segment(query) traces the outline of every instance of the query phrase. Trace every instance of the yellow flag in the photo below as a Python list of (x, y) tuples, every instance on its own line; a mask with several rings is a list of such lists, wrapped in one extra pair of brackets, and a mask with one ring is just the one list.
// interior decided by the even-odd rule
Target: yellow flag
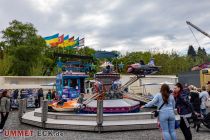
[(48, 44), (59, 42), (58, 41), (60, 40), (57, 38), (56, 38), (49, 40), (45, 40), (47, 45)]

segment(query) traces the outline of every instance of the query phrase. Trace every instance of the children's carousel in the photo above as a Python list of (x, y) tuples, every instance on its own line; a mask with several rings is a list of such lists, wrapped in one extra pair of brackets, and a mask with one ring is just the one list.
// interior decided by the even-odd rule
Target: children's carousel
[(154, 65), (145, 65), (141, 63), (133, 64), (128, 67), (128, 73), (135, 75), (123, 85), (120, 79), (120, 74), (114, 70), (114, 65), (110, 62), (105, 61), (101, 66), (101, 71), (95, 74), (93, 87), (91, 94), (85, 94), (85, 84), (89, 75), (88, 72), (91, 68), (91, 64), (83, 64), (80, 62), (72, 62), (63, 63), (59, 60), (57, 64), (61, 70), (56, 77), (56, 90), (57, 94), (55, 99), (48, 101), (48, 110), (44, 110), (44, 103), (42, 107), (26, 113), (21, 118), (21, 122), (45, 128), (78, 130), (93, 131), (117, 131), (122, 130), (145, 129), (152, 129), (157, 128), (156, 124), (156, 120), (151, 112), (140, 112), (140, 104), (143, 102), (148, 102), (150, 99), (141, 98), (134, 95), (127, 90), (131, 84), (148, 74), (153, 74), (160, 69)]
[(114, 71), (113, 68), (114, 66), (109, 62), (105, 62), (101, 65), (102, 71), (95, 74), (95, 81), (96, 81), (94, 85), (94, 94), (95, 96), (90, 99), (89, 99), (83, 103), (85, 106), (86, 107), (82, 109), (81, 112), (86, 113), (97, 113), (97, 100), (99, 97), (100, 95), (103, 99), (103, 113), (126, 113), (139, 112), (139, 101), (136, 101), (131, 99), (125, 98), (124, 94), (123, 96), (124, 91), (120, 88), (122, 87), (120, 79), (120, 74)]

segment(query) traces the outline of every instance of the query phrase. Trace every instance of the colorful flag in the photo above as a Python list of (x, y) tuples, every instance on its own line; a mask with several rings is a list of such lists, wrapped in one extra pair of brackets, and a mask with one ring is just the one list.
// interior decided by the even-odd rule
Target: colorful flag
[(69, 35), (67, 35), (66, 37), (65, 35), (64, 42), (58, 45), (58, 47), (64, 48), (69, 47), (70, 47), (74, 46), (75, 42), (74, 41), (74, 36), (70, 38), (69, 39)]
[(66, 35), (64, 38), (62, 43), (58, 44), (58, 47), (63, 48), (64, 48), (66, 43), (68, 42), (69, 36), (70, 35)]
[(86, 45), (84, 45), (85, 43), (85, 39), (83, 38), (79, 40), (79, 47), (84, 46)]
[(59, 34), (58, 33), (51, 36), (45, 37), (44, 38), (46, 42), (46, 44), (50, 45), (52, 43), (58, 42), (58, 38)]
[(64, 34), (62, 35), (57, 39), (59, 39), (58, 44), (60, 44), (64, 42)]
[(58, 38), (59, 34), (58, 32), (57, 34), (55, 34), (51, 36), (44, 37), (44, 40), (50, 40), (56, 38)]
[(74, 40), (74, 36), (73, 35), (70, 39), (68, 34), (67, 36), (66, 34), (65, 38), (64, 35), (59, 36), (58, 32), (57, 34), (55, 34), (51, 36), (44, 37), (45, 40), (47, 45), (51, 46), (52, 47), (59, 47), (67, 49), (72, 49), (76, 47), (84, 46), (84, 38), (80, 39), (79, 38), (79, 37), (75, 39)]
[(69, 35), (66, 35), (64, 38), (64, 40), (68, 40), (69, 39)]
[(70, 38), (68, 38), (70, 39), (66, 42), (65, 47), (74, 47), (75, 43), (74, 36)]
[(64, 35), (60, 35), (62, 36), (58, 37), (58, 42), (56, 42), (50, 43), (51, 48), (52, 47), (57, 47), (59, 44), (63, 43), (64, 39)]
[(74, 42), (74, 36), (70, 38), (69, 39), (70, 42)]
[(77, 46), (78, 48), (79, 44), (79, 36), (75, 41), (75, 46)]
[(65, 47), (66, 50), (74, 49), (77, 45), (78, 47), (79, 37), (75, 40), (74, 41), (74, 37), (75, 36), (71, 37)]

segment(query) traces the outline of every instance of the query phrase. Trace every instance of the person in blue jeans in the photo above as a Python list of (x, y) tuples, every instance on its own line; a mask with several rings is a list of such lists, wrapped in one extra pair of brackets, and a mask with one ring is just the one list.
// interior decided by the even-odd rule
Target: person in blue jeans
[(162, 131), (162, 135), (164, 140), (176, 140), (175, 123), (175, 115), (174, 111), (175, 107), (175, 101), (173, 95), (170, 94), (170, 89), (168, 85), (167, 84), (163, 84), (161, 87), (160, 93), (159, 93), (153, 98), (154, 99), (140, 108), (149, 107), (151, 107), (155, 105), (159, 108), (160, 108), (161, 105), (164, 104), (160, 110), (159, 110), (159, 114), (158, 119), (160, 123), (160, 126)]

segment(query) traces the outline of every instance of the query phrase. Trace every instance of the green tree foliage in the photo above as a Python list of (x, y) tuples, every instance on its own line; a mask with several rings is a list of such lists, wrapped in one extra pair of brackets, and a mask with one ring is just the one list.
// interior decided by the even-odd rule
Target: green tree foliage
[(203, 51), (200, 46), (199, 48), (198, 46), (197, 55), (198, 57), (202, 57), (203, 55)]
[(79, 49), (78, 54), (88, 56), (93, 56), (94, 55), (96, 51), (93, 49), (87, 46), (84, 47)]
[(19, 46), (15, 48), (11, 51), (12, 61), (11, 67), (9, 73), (13, 74), (11, 75), (16, 75), (27, 76), (31, 75), (31, 68), (36, 65), (38, 61), (38, 57), (40, 56), (40, 50), (39, 50), (35, 47), (30, 47), (22, 45)]
[(8, 24), (10, 24), (11, 25), (2, 31), (3, 37), (2, 37), (5, 48), (5, 53), (11, 57), (11, 64), (9, 69), (8, 74), (13, 75), (31, 75), (31, 69), (36, 66), (37, 63), (42, 57), (41, 51), (43, 50), (45, 46), (45, 42), (42, 37), (41, 37), (37, 35), (37, 31), (34, 26), (30, 23), (25, 24), (16, 20), (14, 20)]
[(4, 59), (0, 59), (0, 75), (9, 75), (9, 69), (11, 66), (11, 57), (7, 56), (5, 56)]
[(155, 64), (158, 66), (161, 66), (160, 71), (160, 72), (156, 74), (171, 75), (176, 75), (182, 72), (190, 71), (190, 69), (195, 65), (203, 63), (198, 58), (194, 59), (197, 60), (194, 62), (194, 60), (192, 57), (183, 56), (179, 56), (176, 52), (168, 53), (157, 53), (153, 54), (150, 52), (131, 52), (133, 53), (128, 53), (124, 56), (114, 61), (114, 64), (118, 63), (119, 64), (122, 62), (124, 64), (124, 68), (123, 73), (127, 74), (126, 73), (127, 66), (133, 63), (139, 63), (140, 60), (144, 60), (145, 64), (147, 64), (152, 56), (155, 60)]
[(13, 20), (13, 21), (9, 23), (9, 27), (8, 27), (4, 30), (2, 32), (3, 35), (2, 38), (4, 40), (5, 46), (10, 47), (15, 47), (19, 45), (31, 45), (32, 41), (34, 44), (34, 40), (37, 36), (36, 31), (37, 33), (37, 31), (31, 23), (29, 23), (23, 24), (22, 22), (15, 20)]
[(200, 59), (201, 62), (203, 62), (207, 61), (207, 54), (204, 48), (202, 49), (200, 46), (197, 51), (197, 56), (198, 58), (196, 59)]

